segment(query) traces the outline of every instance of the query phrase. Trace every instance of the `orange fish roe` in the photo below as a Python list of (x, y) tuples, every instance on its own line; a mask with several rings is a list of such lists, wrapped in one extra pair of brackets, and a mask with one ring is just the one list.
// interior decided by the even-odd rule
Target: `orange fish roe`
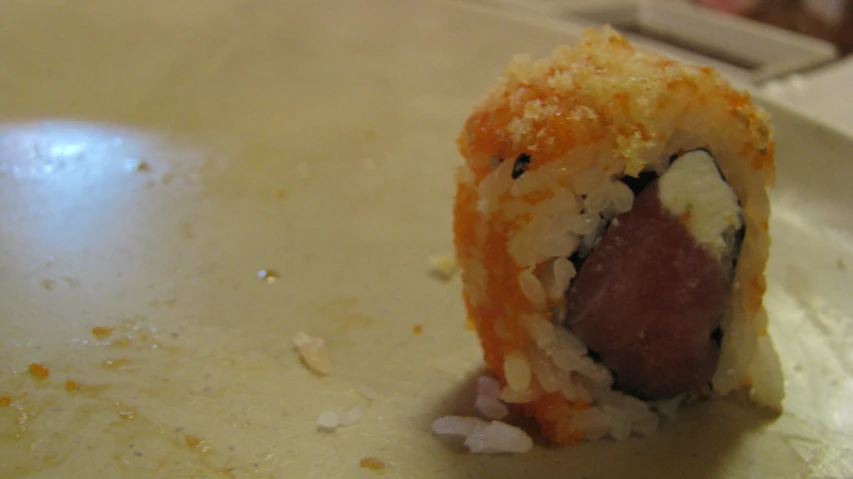
[(470, 330), (476, 330), (476, 324), (473, 318), (469, 316), (466, 320), (465, 325), (465, 329)]
[(7, 395), (2, 395), (4, 396), (0, 396), (0, 407), (8, 407), (11, 403), (11, 397)]
[(375, 470), (382, 470), (386, 467), (383, 461), (377, 458), (373, 457), (366, 457), (361, 459), (359, 463), (362, 468), (370, 469)]
[(109, 327), (102, 327), (92, 327), (91, 332), (97, 339), (102, 340), (108, 337), (113, 334), (113, 329)]
[(423, 330), (423, 326), (421, 324), (417, 324), (413, 326), (412, 330), (414, 334), (421, 334)]
[(34, 363), (29, 364), (29, 371), (32, 376), (40, 378), (47, 378), (49, 375), (49, 369), (43, 365), (39, 363)]

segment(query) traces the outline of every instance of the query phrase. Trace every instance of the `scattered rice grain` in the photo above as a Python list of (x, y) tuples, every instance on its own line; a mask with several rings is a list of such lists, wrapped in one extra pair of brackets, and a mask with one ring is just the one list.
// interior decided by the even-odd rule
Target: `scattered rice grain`
[(444, 281), (448, 281), (453, 278), (458, 269), (458, 267), (454, 253), (445, 253), (430, 256), (428, 260), (430, 268), (430, 273), (435, 277)]
[(432, 426), (433, 432), (439, 435), (465, 437), (464, 445), (474, 454), (487, 454), (524, 453), (529, 451), (533, 445), (532, 439), (521, 429), (499, 421), (488, 422), (478, 418), (454, 416), (446, 416), (436, 420)]

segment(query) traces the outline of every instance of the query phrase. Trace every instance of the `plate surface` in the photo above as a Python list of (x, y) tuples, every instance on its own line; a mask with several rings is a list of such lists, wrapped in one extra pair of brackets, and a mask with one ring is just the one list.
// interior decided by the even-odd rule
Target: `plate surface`
[[(853, 476), (853, 326), (850, 278), (853, 267), (853, 218), (850, 214), (853, 141), (818, 123), (772, 106), (777, 133), (779, 180), (773, 195), (773, 245), (767, 304), (787, 380), (786, 413), (778, 418), (730, 400), (696, 405), (651, 437), (583, 444), (565, 449), (538, 447), (524, 456), (480, 457), (468, 455), (429, 434), (432, 419), (470, 406), (471, 380), (482, 366), (476, 337), (465, 328), (458, 278), (445, 283), (428, 275), (427, 256), (450, 251), (455, 136), (470, 108), (515, 52), (539, 56), (574, 37), (577, 27), (535, 24), (451, 3), (422, 1), (332, 0), (321, 2), (210, 0), (117, 2), (104, 0), (48, 1), (0, 4), (0, 320), (0, 394), (12, 402), (0, 410), (0, 477), (377, 477), (358, 463), (368, 455), (383, 460), (387, 478), (842, 477)], [(336, 369), (325, 378), (311, 374), (299, 361), (290, 342), (298, 330), (324, 337)], [(361, 421), (330, 433), (316, 430), (321, 411), (358, 407)], [(27, 373), (32, 361), (50, 368), (49, 377), (40, 380)], [(96, 339), (92, 327), (113, 327), (112, 333)], [(278, 278), (258, 279), (260, 270), (274, 270)]]

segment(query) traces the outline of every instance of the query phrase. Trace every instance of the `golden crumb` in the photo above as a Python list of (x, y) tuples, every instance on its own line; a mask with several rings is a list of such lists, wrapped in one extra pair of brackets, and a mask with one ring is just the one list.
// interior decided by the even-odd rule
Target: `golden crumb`
[(444, 281), (448, 281), (454, 277), (458, 269), (455, 255), (452, 251), (440, 254), (432, 255), (427, 259), (430, 267), (430, 274)]
[(11, 403), (11, 397), (7, 395), (2, 395), (4, 396), (0, 396), (0, 407), (8, 407)]
[(333, 366), (325, 346), (324, 340), (321, 338), (313, 337), (303, 332), (298, 332), (293, 340), (294, 346), (296, 347), (303, 362), (314, 372), (321, 375), (327, 375), (332, 372)]
[(363, 468), (375, 470), (382, 470), (386, 467), (383, 461), (377, 458), (373, 457), (366, 457), (361, 459), (359, 464)]
[(78, 386), (75, 380), (67, 380), (65, 384), (65, 387), (66, 391), (73, 391), (77, 390)]
[(612, 158), (618, 161), (619, 174), (638, 175), (661, 148), (661, 139), (669, 136), (673, 120), (689, 114), (693, 105), (702, 105), (709, 116), (732, 120), (736, 130), (730, 136), (746, 143), (750, 157), (754, 156), (756, 168), (773, 171), (772, 157), (769, 153), (771, 132), (766, 122), (767, 113), (750, 103), (748, 93), (736, 91), (729, 82), (711, 69), (678, 63), (661, 55), (635, 48), (614, 29), (607, 27), (599, 29), (588, 29), (574, 47), (559, 47), (548, 57), (535, 61), (524, 55), (514, 58), (499, 81), (489, 92), (468, 120), (459, 139), (460, 150), (467, 159), (469, 167), (479, 178), (489, 173), (488, 158), (514, 158), (523, 153), (534, 153), (533, 169), (559, 159), (568, 152), (591, 144), (606, 145)]
[(49, 369), (43, 365), (39, 363), (31, 363), (29, 366), (29, 371), (32, 376), (40, 378), (47, 378), (49, 375)]
[(419, 324), (415, 324), (412, 329), (413, 333), (416, 334), (421, 334), (423, 331), (423, 325)]
[(102, 340), (108, 337), (113, 334), (113, 329), (109, 327), (102, 327), (92, 327), (91, 332), (96, 339)]
[(188, 446), (194, 448), (198, 447), (203, 443), (202, 439), (196, 436), (192, 435), (188, 435), (185, 437), (185, 441)]
[(476, 323), (474, 319), (474, 318), (469, 316), (466, 320), (465, 325), (465, 329), (471, 331), (475, 331), (476, 329)]

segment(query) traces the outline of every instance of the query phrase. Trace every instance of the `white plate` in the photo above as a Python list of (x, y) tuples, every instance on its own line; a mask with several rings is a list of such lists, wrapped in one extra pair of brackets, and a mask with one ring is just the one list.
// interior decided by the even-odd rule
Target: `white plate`
[[(853, 220), (849, 214), (853, 142), (819, 123), (774, 108), (778, 142), (779, 186), (774, 192), (773, 247), (767, 302), (788, 385), (787, 412), (778, 418), (732, 401), (698, 404), (654, 436), (556, 449), (538, 446), (526, 456), (471, 457), (429, 434), (432, 419), (470, 405), (470, 381), (482, 364), (476, 338), (465, 328), (458, 279), (444, 284), (427, 274), (427, 256), (451, 249), (452, 170), (459, 160), (453, 141), (469, 109), (514, 52), (541, 55), (572, 37), (564, 32), (442, 2), (374, 0), (307, 2), (211, 0), (117, 2), (104, 0), (4, 2), (0, 8), (0, 392), (13, 402), (0, 410), (0, 477), (376, 477), (358, 463), (370, 455), (385, 462), (384, 477), (428, 478), (507, 477), (851, 477), (853, 437), (850, 270), (853, 266)], [(327, 377), (314, 376), (299, 362), (290, 341), (300, 329), (325, 338), (336, 369)], [(317, 431), (316, 418), (325, 410), (359, 407), (361, 422), (329, 433)], [(96, 341), (89, 329), (106, 326), (127, 340)], [(32, 378), (26, 368), (37, 361), (51, 369), (48, 379)], [(271, 284), (256, 277), (265, 268), (281, 276)], [(78, 390), (65, 391), (66, 380), (76, 381)]]

